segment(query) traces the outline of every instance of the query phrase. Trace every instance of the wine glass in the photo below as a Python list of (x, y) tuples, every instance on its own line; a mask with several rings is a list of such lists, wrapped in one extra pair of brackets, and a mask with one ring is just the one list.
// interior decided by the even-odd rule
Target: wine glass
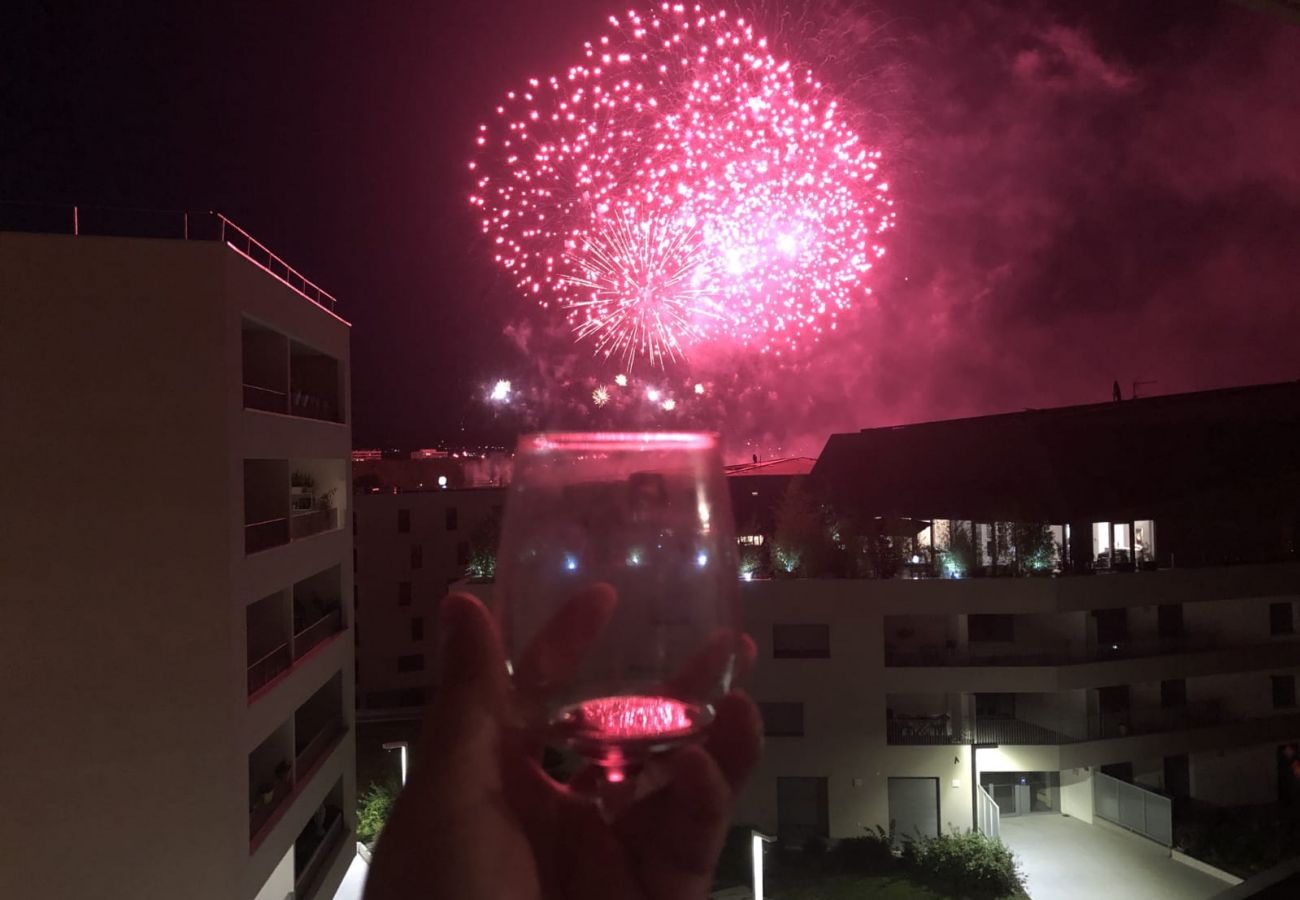
[(739, 634), (736, 551), (733, 522), (716, 436), (702, 433), (541, 433), (523, 437), (516, 454), (498, 558), (495, 612), (511, 668), (516, 714), (546, 740), (564, 744), (603, 769), (608, 783), (619, 783), (653, 754), (696, 738), (712, 722), (715, 702), (729, 689)]

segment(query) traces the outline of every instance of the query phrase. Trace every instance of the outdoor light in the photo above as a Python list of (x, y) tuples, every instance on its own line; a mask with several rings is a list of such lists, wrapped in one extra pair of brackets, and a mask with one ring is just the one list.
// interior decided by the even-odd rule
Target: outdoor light
[(448, 478), (444, 475), (440, 475), (437, 480), (439, 487), (445, 489), (448, 485)]
[(751, 833), (752, 876), (753, 896), (754, 900), (763, 900), (763, 844), (773, 842), (775, 838), (764, 834), (754, 829)]
[(382, 745), (382, 749), (389, 750), (400, 750), (401, 784), (404, 786), (407, 780), (408, 764), (408, 742), (404, 741), (397, 741), (393, 742), (387, 742)]

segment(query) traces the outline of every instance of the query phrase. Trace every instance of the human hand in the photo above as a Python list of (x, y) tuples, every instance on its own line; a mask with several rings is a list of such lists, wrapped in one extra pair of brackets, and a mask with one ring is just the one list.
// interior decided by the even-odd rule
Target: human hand
[[(420, 750), (408, 782), (379, 841), (366, 886), (366, 900), (453, 898), (460, 900), (700, 900), (707, 896), (736, 793), (760, 755), (761, 727), (753, 702), (733, 690), (716, 705), (716, 718), (701, 744), (691, 744), (653, 758), (635, 778), (638, 795), (614, 821), (609, 822), (591, 796), (546, 776), (539, 764), (536, 744), (511, 724), (510, 686), (498, 634), (485, 608), (469, 594), (452, 594), (442, 603), (441, 620), (444, 649), (440, 691), (424, 722)], [(753, 645), (746, 638), (740, 649), (741, 669), (753, 661)], [(579, 774), (574, 783), (589, 783), (600, 775), (591, 770)]]

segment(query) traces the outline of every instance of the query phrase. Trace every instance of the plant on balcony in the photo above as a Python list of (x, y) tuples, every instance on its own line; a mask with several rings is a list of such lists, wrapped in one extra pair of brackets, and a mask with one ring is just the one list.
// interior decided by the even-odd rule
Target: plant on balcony
[(324, 511), (332, 510), (334, 507), (334, 495), (337, 488), (332, 488), (322, 494), (317, 498), (317, 509)]
[(826, 574), (831, 567), (834, 545), (826, 525), (824, 513), (813, 497), (792, 481), (775, 512), (775, 526), (772, 541), (772, 561), (777, 574), (787, 576), (818, 577)]
[(467, 571), (471, 578), (481, 581), (491, 581), (495, 576), (497, 550), (500, 539), (501, 512), (494, 512), (476, 525), (469, 537), (470, 550)]

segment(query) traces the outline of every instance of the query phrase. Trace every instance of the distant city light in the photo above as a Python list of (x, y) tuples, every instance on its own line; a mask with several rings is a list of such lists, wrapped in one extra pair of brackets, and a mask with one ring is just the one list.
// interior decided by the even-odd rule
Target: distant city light
[(575, 571), (578, 567), (578, 560), (571, 554), (566, 554), (564, 564), (566, 570), (571, 571)]
[(439, 487), (445, 489), (448, 485), (448, 478), (444, 475), (440, 475), (437, 480)]
[(696, 561), (698, 566), (702, 568), (706, 566), (708, 562), (708, 555), (704, 552), (697, 553)]

